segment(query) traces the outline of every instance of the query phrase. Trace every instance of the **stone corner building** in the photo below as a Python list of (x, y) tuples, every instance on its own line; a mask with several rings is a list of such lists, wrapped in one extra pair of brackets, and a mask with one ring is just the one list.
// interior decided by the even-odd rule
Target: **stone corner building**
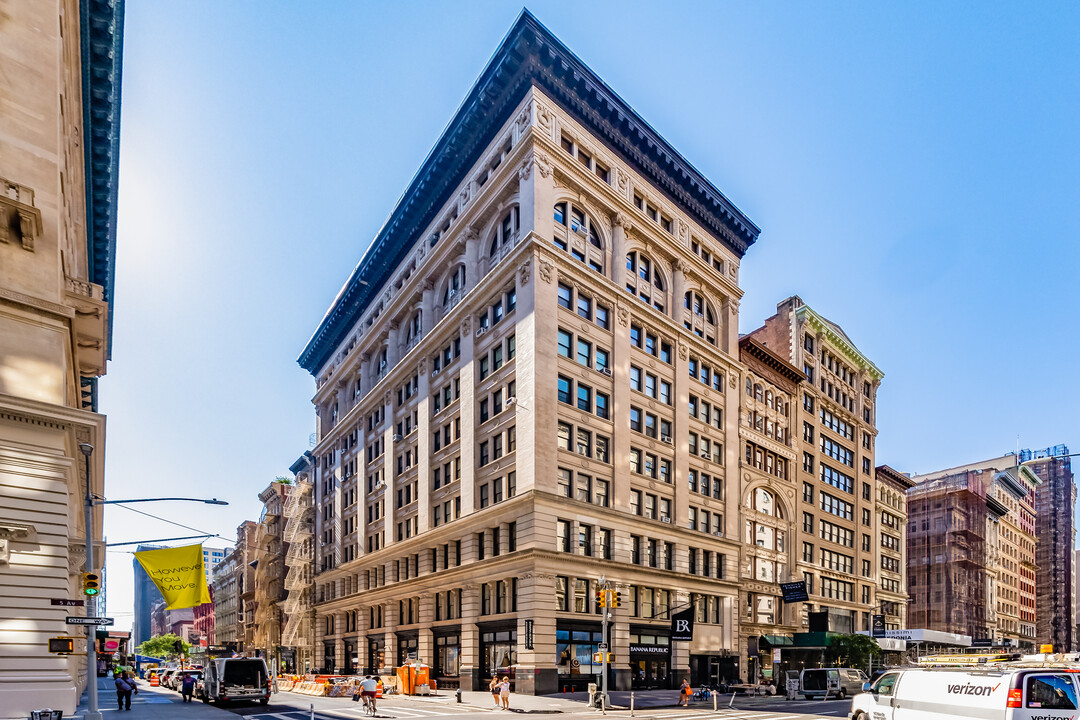
[[(28, 718), (30, 710), (49, 706), (73, 714), (86, 679), (85, 655), (57, 656), (47, 651), (49, 637), (84, 634), (65, 625), (65, 617), (85, 611), (50, 605), (50, 599), (79, 597), (85, 558), (84, 499), (88, 483), (79, 444), (92, 444), (91, 491), (102, 495), (105, 449), (105, 417), (97, 412), (98, 378), (105, 374), (109, 351), (114, 282), (123, 0), (45, 0), (4, 3), (0, 15), (0, 582), (5, 600), (0, 642), (0, 718)], [(95, 568), (104, 565), (101, 509), (94, 511)], [(85, 653), (85, 640), (79, 640), (75, 649)]]
[[(380, 672), (415, 657), (429, 663), (442, 686), (478, 689), (494, 674), (512, 673), (516, 692), (541, 694), (598, 681), (602, 669), (591, 660), (602, 638), (596, 585), (603, 577), (621, 592), (621, 606), (609, 609), (613, 688), (651, 688), (729, 679), (758, 668), (758, 638), (803, 630), (807, 610), (828, 610), (836, 630), (868, 627), (870, 607), (887, 599), (872, 589), (880, 577), (873, 462), (874, 402), (881, 374), (834, 326), (791, 297), (756, 336), (739, 340), (739, 264), (759, 229), (542, 25), (525, 11), (508, 34), (310, 340), (298, 361), (316, 379), (317, 442), (303, 468), (312, 489), (313, 576), (309, 590), (314, 622), (313, 666), (328, 672)], [(779, 583), (795, 577), (802, 501), (814, 506), (839, 486), (826, 512), (841, 513), (820, 545), (838, 544), (837, 553), (808, 555), (806, 572), (820, 578), (812, 605), (781, 611)], [(670, 614), (692, 606), (696, 622), (693, 642), (671, 641)], [(801, 426), (827, 424), (828, 443), (800, 446)], [(803, 326), (823, 347), (803, 355)], [(821, 363), (821, 390), (803, 368)], [(792, 345), (771, 340), (787, 323)], [(298, 548), (293, 568), (309, 561)], [(819, 462), (836, 470), (819, 478)]]

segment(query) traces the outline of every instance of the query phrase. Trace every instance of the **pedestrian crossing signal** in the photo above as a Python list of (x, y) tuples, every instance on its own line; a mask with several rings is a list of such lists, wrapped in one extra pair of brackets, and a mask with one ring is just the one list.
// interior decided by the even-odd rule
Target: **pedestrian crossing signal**
[(615, 660), (615, 654), (613, 653), (597, 652), (592, 654), (592, 660), (593, 664), (601, 664), (605, 662), (605, 655), (606, 657), (606, 662), (611, 665)]
[(100, 579), (98, 574), (92, 572), (83, 574), (83, 594), (89, 596), (95, 596), (99, 594), (100, 590)]

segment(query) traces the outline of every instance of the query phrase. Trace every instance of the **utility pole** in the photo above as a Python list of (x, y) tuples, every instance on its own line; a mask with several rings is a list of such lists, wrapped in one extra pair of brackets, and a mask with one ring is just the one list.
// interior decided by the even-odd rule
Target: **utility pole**
[[(94, 501), (91, 487), (91, 456), (95, 448), (90, 443), (80, 443), (79, 448), (84, 456), (86, 479), (86, 491), (84, 507), (85, 553), (85, 573), (93, 573), (93, 521), (92, 516)], [(85, 720), (101, 720), (102, 716), (98, 709), (96, 641), (96, 625), (86, 625), (87, 657), (87, 679), (88, 709)], [(96, 616), (96, 597), (89, 594), (86, 598), (86, 616), (91, 617)]]

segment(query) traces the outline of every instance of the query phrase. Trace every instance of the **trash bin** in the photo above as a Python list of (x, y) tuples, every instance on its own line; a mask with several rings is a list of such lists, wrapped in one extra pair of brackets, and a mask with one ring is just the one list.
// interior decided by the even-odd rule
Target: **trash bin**
[(36, 710), (32, 710), (30, 720), (62, 720), (63, 714), (63, 710), (54, 710), (46, 708), (47, 709)]

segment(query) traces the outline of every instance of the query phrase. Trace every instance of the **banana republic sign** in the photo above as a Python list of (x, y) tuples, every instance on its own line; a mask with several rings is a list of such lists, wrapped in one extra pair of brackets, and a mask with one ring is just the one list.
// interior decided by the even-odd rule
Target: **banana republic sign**
[(694, 608), (690, 607), (671, 616), (670, 636), (670, 640), (674, 642), (678, 641), (689, 642), (693, 640), (694, 618)]

